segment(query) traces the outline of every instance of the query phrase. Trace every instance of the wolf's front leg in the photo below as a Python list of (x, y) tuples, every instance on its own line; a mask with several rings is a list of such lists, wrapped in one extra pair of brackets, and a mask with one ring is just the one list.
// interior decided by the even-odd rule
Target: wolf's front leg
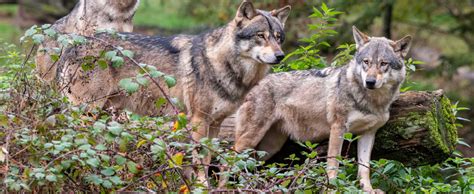
[(338, 121), (337, 121), (331, 125), (329, 142), (328, 155), (327, 164), (327, 168), (328, 178), (330, 179), (334, 179), (337, 175), (339, 164), (339, 163), (335, 157), (340, 156), (342, 150), (343, 140), (343, 135), (347, 130), (344, 124), (344, 122)]
[[(208, 187), (210, 186), (208, 180), (207, 174), (208, 170), (208, 165), (210, 164), (211, 160), (211, 154), (209, 154), (203, 158), (200, 158), (199, 155), (198, 150), (194, 150), (193, 153), (193, 164), (198, 166), (196, 166), (195, 170), (196, 169), (195, 173), (197, 174), (198, 181), (205, 186)], [(202, 138), (209, 137), (209, 128), (210, 126), (203, 117), (195, 116), (194, 115), (191, 119), (191, 123), (193, 127), (196, 127), (196, 129), (192, 134), (192, 139), (197, 142), (201, 142), (200, 141)], [(203, 170), (199, 170), (201, 169), (201, 166)]]
[(374, 193), (378, 193), (383, 192), (378, 190), (373, 190), (370, 179), (370, 161), (372, 149), (373, 148), (376, 131), (377, 130), (371, 130), (366, 133), (361, 135), (360, 139), (358, 141), (358, 150), (357, 148), (358, 156), (358, 175), (360, 179), (360, 184), (362, 188), (365, 192)]

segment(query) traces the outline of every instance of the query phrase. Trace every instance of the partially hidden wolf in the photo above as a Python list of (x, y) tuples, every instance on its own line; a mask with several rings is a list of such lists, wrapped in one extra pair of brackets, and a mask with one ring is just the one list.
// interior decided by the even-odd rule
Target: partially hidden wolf
[(373, 192), (368, 168), (376, 131), (389, 120), (389, 108), (392, 102), (398, 97), (400, 87), (405, 78), (406, 73), (404, 59), (408, 51), (412, 37), (408, 36), (398, 41), (394, 41), (380, 37), (369, 37), (353, 27), (353, 31), (357, 50), (355, 56), (347, 65), (335, 68), (331, 67), (321, 70), (297, 71), (270, 75), (265, 78), (247, 95), (243, 104), (238, 111), (236, 121), (236, 133), (235, 150), (240, 151), (251, 148), (268, 152), (267, 159), (280, 150), (289, 136), (293, 140), (318, 142), (329, 139), (328, 162), (327, 172), (331, 180), (337, 176), (338, 162), (335, 157), (341, 154), (344, 133), (350, 132), (362, 136), (358, 141), (358, 155), (360, 183), (364, 191)]
[[(131, 95), (127, 95), (119, 86), (119, 81), (125, 78), (136, 77), (139, 71), (138, 67), (127, 58), (123, 67), (116, 68), (111, 66), (104, 70), (97, 66), (91, 71), (82, 71), (83, 58), (87, 56), (97, 57), (105, 50), (113, 50), (112, 45), (136, 52), (134, 58), (138, 62), (154, 66), (163, 73), (176, 76), (177, 85), (170, 89), (163, 86), (169, 95), (177, 98), (184, 104), (185, 110), (191, 118), (191, 123), (198, 129), (192, 134), (193, 140), (199, 140), (205, 137), (213, 138), (217, 137), (221, 122), (239, 107), (248, 91), (260, 81), (267, 73), (271, 65), (279, 63), (285, 56), (281, 46), (285, 38), (284, 26), (290, 11), (290, 6), (271, 11), (256, 10), (251, 2), (244, 1), (240, 6), (234, 19), (225, 26), (199, 35), (179, 35), (168, 37), (149, 36), (127, 33), (120, 34), (121, 38), (115, 38), (106, 34), (100, 34), (89, 40), (88, 44), (69, 49), (65, 54), (58, 68), (60, 81), (63, 85), (66, 94), (73, 103), (88, 103), (103, 108), (125, 109), (143, 115), (158, 115), (170, 112), (170, 107), (161, 108), (155, 106), (155, 102), (163, 96), (158, 87), (152, 84)], [(210, 163), (210, 157), (206, 157), (204, 163)]]
[[(101, 29), (113, 29), (120, 32), (133, 32), (133, 26), (132, 19), (139, 4), (139, 0), (80, 0), (71, 12), (53, 24), (51, 28), (57, 32), (63, 34), (73, 34), (87, 36), (91, 36)], [(59, 48), (60, 46), (55, 40), (46, 40), (40, 47), (36, 57), (38, 76), (48, 82), (53, 81), (56, 74), (57, 67), (55, 61), (51, 60), (50, 55), (52, 54), (59, 55), (59, 53), (55, 53), (51, 50), (54, 48)]]

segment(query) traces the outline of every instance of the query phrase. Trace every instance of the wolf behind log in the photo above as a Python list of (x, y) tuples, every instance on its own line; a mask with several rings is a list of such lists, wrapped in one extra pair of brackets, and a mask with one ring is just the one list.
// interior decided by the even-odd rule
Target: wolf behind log
[(358, 142), (358, 155), (360, 183), (364, 191), (373, 192), (370, 180), (369, 162), (376, 131), (387, 122), (389, 115), (389, 108), (392, 102), (397, 99), (400, 87), (405, 78), (406, 71), (403, 59), (406, 55), (412, 38), (408, 36), (398, 41), (392, 41), (385, 38), (367, 36), (354, 27), (353, 31), (357, 47), (357, 51), (354, 58), (347, 65), (336, 68), (332, 67), (322, 70), (297, 71), (270, 75), (263, 79), (246, 97), (245, 101), (238, 111), (236, 121), (236, 132), (235, 147), (238, 152), (250, 148), (269, 152), (265, 159), (270, 157), (281, 149), (288, 137), (295, 140), (320, 142), (329, 138), (328, 159), (328, 167), (327, 171), (330, 179), (335, 178), (337, 174), (338, 162), (335, 157), (341, 154), (344, 133), (350, 132), (361, 136)]
[[(191, 123), (198, 128), (192, 135), (193, 139), (197, 141), (205, 137), (213, 138), (217, 137), (221, 122), (239, 107), (248, 91), (260, 81), (269, 71), (270, 65), (278, 64), (285, 56), (280, 46), (285, 39), (284, 24), (290, 12), (290, 6), (271, 11), (256, 10), (251, 2), (244, 1), (240, 6), (234, 19), (225, 26), (199, 35), (179, 35), (168, 37), (148, 36), (129, 33), (123, 33), (118, 35), (124, 39), (114, 37), (107, 34), (101, 34), (89, 39), (87, 44), (69, 49), (65, 54), (57, 69), (59, 81), (67, 96), (74, 104), (87, 103), (106, 109), (112, 108), (121, 110), (125, 109), (143, 115), (158, 115), (171, 112), (170, 110), (155, 106), (155, 102), (162, 97), (159, 87), (152, 84), (131, 95), (126, 94), (119, 86), (119, 81), (125, 78), (135, 77), (140, 69), (127, 58), (123, 67), (114, 68), (110, 65), (104, 70), (97, 66), (89, 71), (84, 71), (81, 67), (85, 57), (100, 58), (100, 53), (113, 49), (112, 45), (136, 52), (134, 59), (141, 63), (151, 65), (163, 73), (175, 76), (178, 84), (165, 92), (183, 102), (186, 111), (191, 117)], [(210, 163), (210, 157), (206, 157), (203, 162)], [(204, 182), (204, 174), (199, 174), (200, 179)]]
[[(133, 32), (133, 26), (132, 19), (139, 4), (139, 0), (80, 0), (70, 13), (54, 23), (51, 27), (53, 29), (57, 32), (63, 34), (73, 34), (85, 36), (90, 36), (94, 34), (99, 30), (104, 29), (113, 29), (119, 32)], [(55, 61), (51, 60), (50, 56), (51, 54), (60, 55), (59, 53), (55, 53), (51, 50), (56, 47), (60, 47), (56, 41), (52, 40), (46, 40), (40, 47), (35, 60), (37, 65), (38, 77), (50, 83), (54, 80), (57, 68)]]

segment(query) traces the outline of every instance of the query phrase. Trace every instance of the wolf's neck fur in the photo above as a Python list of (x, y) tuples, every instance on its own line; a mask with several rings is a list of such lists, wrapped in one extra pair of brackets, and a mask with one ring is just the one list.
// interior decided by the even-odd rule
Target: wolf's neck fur
[[(96, 10), (91, 10), (86, 7), (87, 6), (82, 3), (84, 2), (79, 2), (69, 14), (54, 23), (53, 27), (59, 32), (64, 33), (76, 33), (80, 35), (90, 35), (94, 33), (95, 31), (95, 27), (93, 27), (99, 25), (95, 23), (90, 23), (95, 20), (89, 21), (84, 21), (86, 20), (90, 20), (90, 16), (89, 18), (84, 17), (86, 11), (90, 12), (94, 12)], [(87, 27), (89, 27), (89, 29), (94, 29), (93, 33), (92, 30), (88, 30)], [(84, 25), (85, 23), (89, 23), (89, 25)]]
[[(381, 88), (373, 90), (368, 89), (363, 86), (362, 79), (361, 77), (357, 75), (355, 68), (356, 64), (355, 60), (352, 60), (348, 65), (344, 76), (347, 80), (349, 85), (350, 91), (345, 91), (350, 95), (354, 95), (354, 100), (362, 106), (369, 108), (369, 110), (377, 112), (382, 111), (388, 111), (389, 107), (394, 100), (398, 97), (401, 83), (385, 83)], [(353, 94), (361, 94), (363, 95), (356, 96)]]
[[(73, 33), (86, 36), (93, 35), (100, 28), (107, 28), (109, 23), (122, 23), (126, 19), (131, 19), (139, 4), (139, 0), (125, 0), (114, 2), (116, 1), (94, 0), (81, 0), (69, 14), (54, 23), (53, 28), (57, 31), (63, 33)], [(108, 17), (115, 21), (104, 22), (107, 18), (104, 17)], [(130, 31), (132, 30), (127, 30), (123, 29), (123, 31)]]
[[(217, 92), (221, 98), (231, 101), (237, 101), (244, 98), (242, 97), (265, 76), (269, 69), (268, 65), (260, 63), (250, 57), (242, 56), (238, 49), (235, 37), (235, 28), (230, 24), (226, 26), (212, 31), (204, 35), (203, 42), (207, 47), (205, 47), (204, 57), (209, 59), (208, 71), (215, 73), (215, 80), (208, 80)], [(202, 79), (211, 79), (212, 75), (207, 78)]]

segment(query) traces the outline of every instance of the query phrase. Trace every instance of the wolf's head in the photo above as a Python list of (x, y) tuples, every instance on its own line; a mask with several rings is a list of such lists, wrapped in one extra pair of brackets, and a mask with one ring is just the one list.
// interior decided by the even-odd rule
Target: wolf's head
[(409, 35), (397, 41), (393, 41), (382, 37), (370, 37), (361, 32), (355, 27), (353, 27), (353, 33), (356, 44), (355, 65), (355, 72), (360, 78), (365, 88), (372, 89), (377, 89), (383, 87), (384, 84), (391, 83), (399, 83), (404, 80), (406, 71), (405, 69), (404, 58), (408, 52), (410, 44), (412, 38)]
[(236, 28), (236, 46), (237, 44), (241, 55), (251, 58), (261, 63), (268, 64), (278, 64), (284, 59), (285, 55), (281, 48), (282, 43), (285, 39), (284, 26), (290, 12), (291, 8), (290, 6), (286, 6), (280, 9), (270, 11), (256, 10), (251, 2), (244, 1), (240, 6), (234, 19), (234, 23)]
[(114, 29), (121, 32), (129, 32), (133, 31), (132, 19), (139, 4), (139, 0), (80, 0), (78, 4), (75, 9), (77, 9), (77, 13), (76, 17), (77, 21), (82, 22), (84, 26), (91, 25), (97, 29)]

